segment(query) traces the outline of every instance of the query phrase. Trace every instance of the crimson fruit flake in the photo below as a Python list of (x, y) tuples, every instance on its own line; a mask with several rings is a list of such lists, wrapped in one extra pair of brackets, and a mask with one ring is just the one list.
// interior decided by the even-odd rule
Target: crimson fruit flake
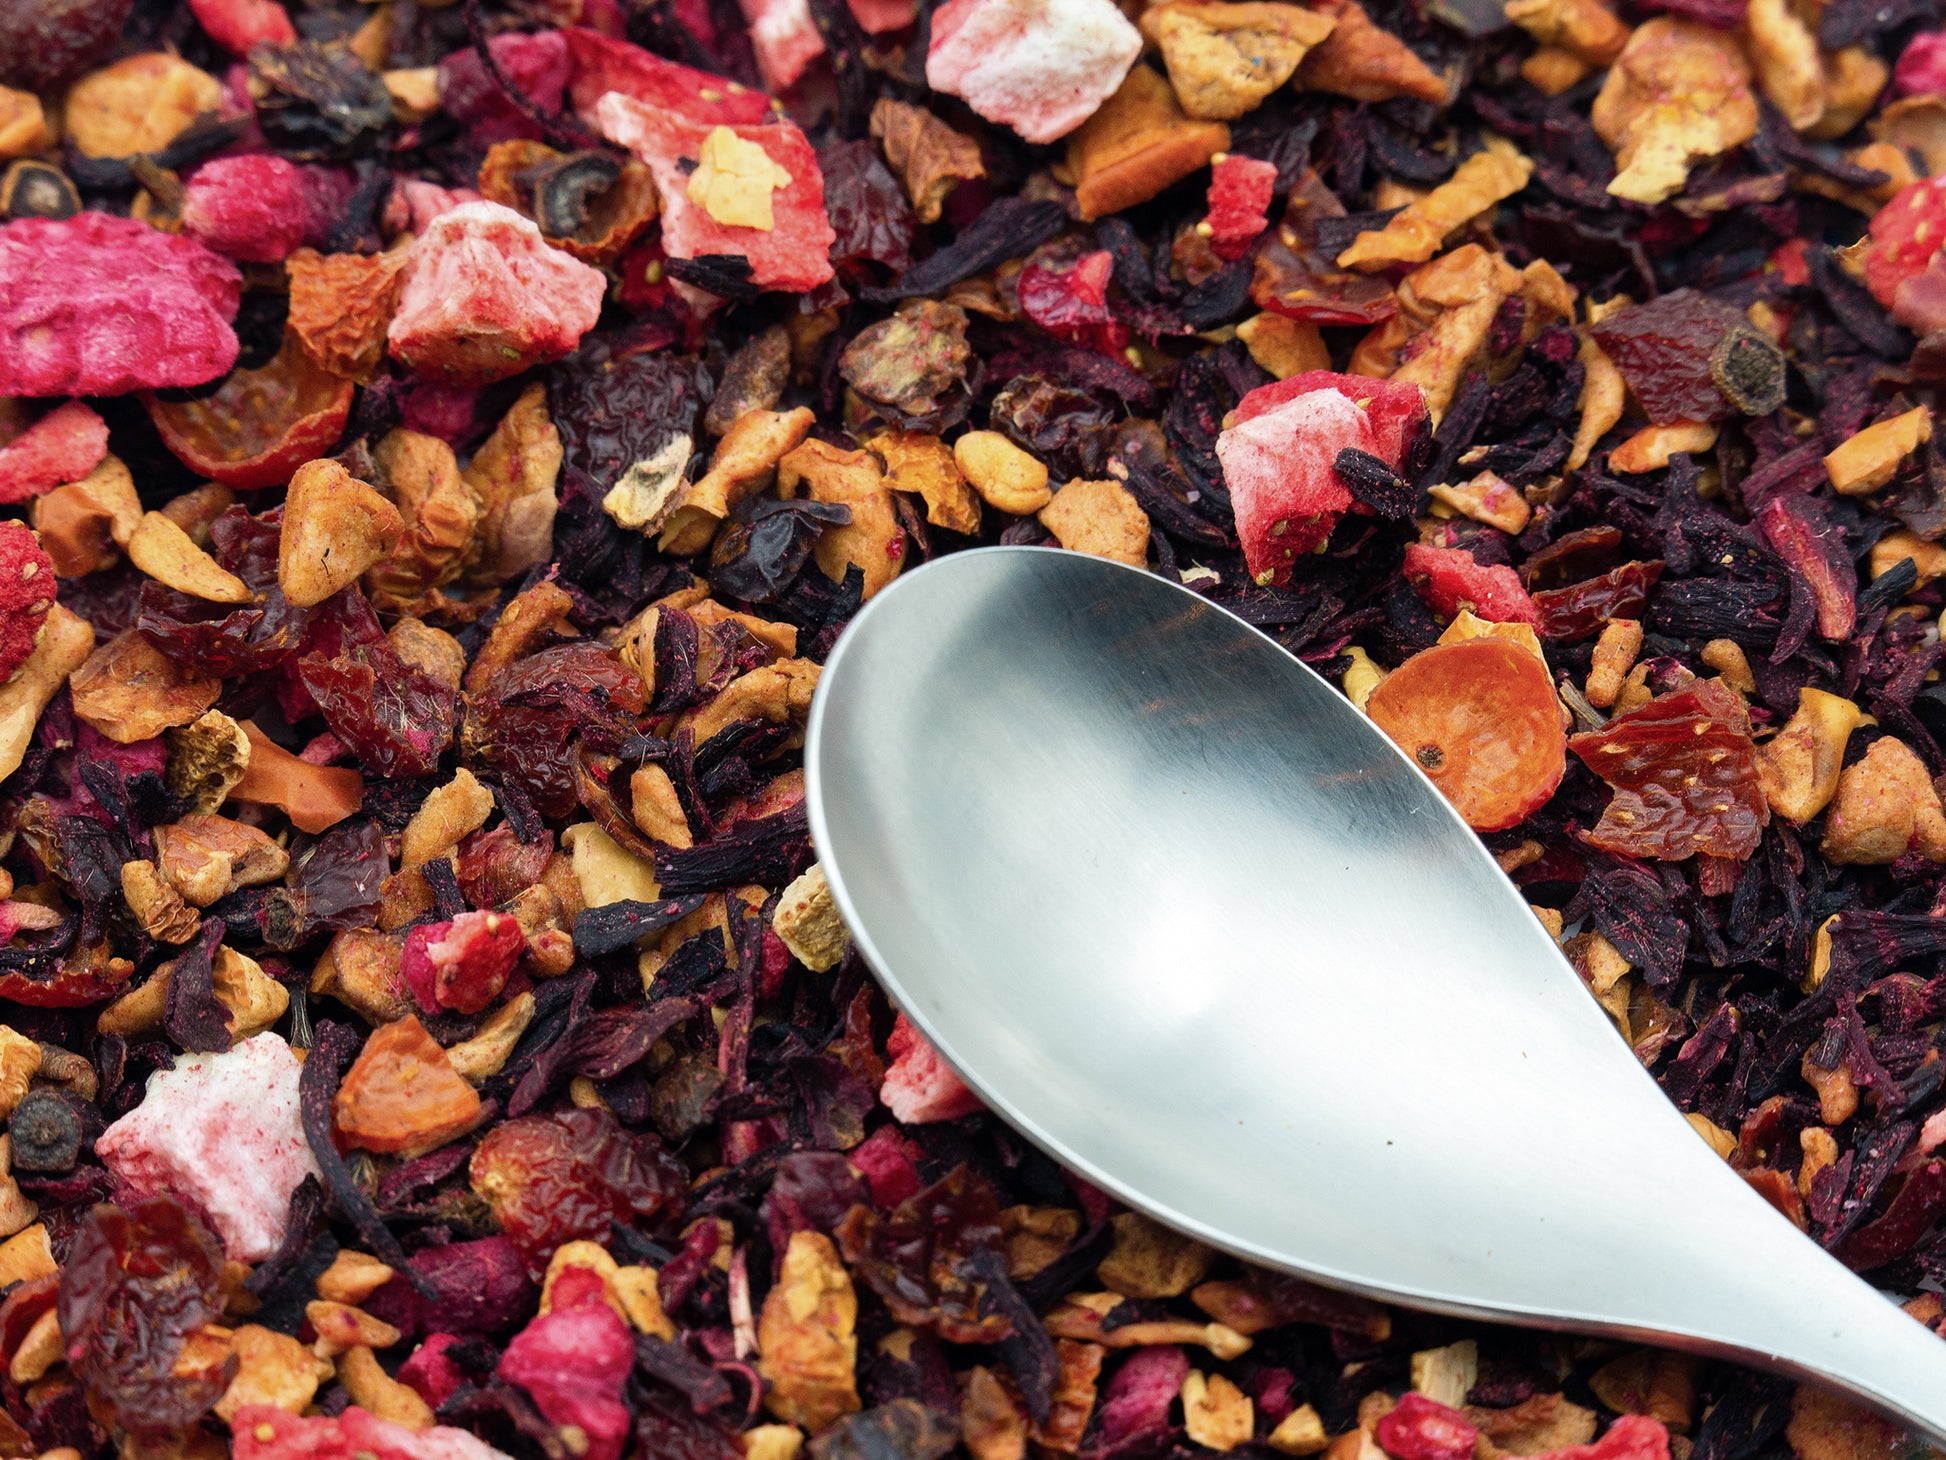
[[(1172, 1238), (1018, 1139), (886, 998), (828, 905), (806, 814), (803, 744), (823, 664), (886, 573), (980, 545), (1103, 553), (1240, 614), (1341, 689), (1448, 797), (1601, 994), (1600, 1019), (1788, 1221), (1945, 1333), (1946, 691), (1939, 686), (1946, 453), (1934, 432), (1946, 335), (1946, 189), (1932, 177), (1943, 34), (1917, 3), (1745, 9), (1742, 0), (1497, 7), (1321, 2), (1336, 28), (1299, 61), (1280, 8), (1062, 0), (567, 0), (364, 6), (306, 0), (0, 0), (0, 855), (0, 1108), (14, 1111), (0, 1178), (0, 1452), (258, 1460), (1011, 1460), (1377, 1453), (1402, 1460), (1888, 1460), (1894, 1429), (1816, 1390), (1734, 1365), (1382, 1310)], [(130, 1127), (167, 1135), (152, 1202), (120, 1179)], [(1693, 79), (1728, 67), (1749, 81), (1702, 122)], [(216, 1236), (248, 1214), (257, 1261), (226, 1262)], [(276, 1174), (232, 1159), (266, 1132), (284, 1142)], [(1525, 184), (1490, 207), (1473, 184), (1489, 162)], [(196, 1121), (173, 1120), (183, 1081), (210, 1094)]]

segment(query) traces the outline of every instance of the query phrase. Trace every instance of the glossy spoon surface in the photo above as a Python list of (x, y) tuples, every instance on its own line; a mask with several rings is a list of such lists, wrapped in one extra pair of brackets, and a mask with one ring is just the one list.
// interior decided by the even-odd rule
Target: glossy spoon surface
[(1363, 1294), (1457, 1315), (1597, 1332), (1715, 1354), (1830, 1383), (1946, 1445), (1946, 1345), (1778, 1215), (1699, 1138), (1653, 1082), (1485, 848), (1413, 764), (1325, 681), (1251, 626), (1148, 572), (1044, 548), (996, 548), (952, 555), (902, 577), (864, 608), (829, 657), (810, 717), (806, 755), (811, 829), (841, 913), (894, 1000), (996, 1113), (1063, 1163), (1159, 1220), (1249, 1260)]

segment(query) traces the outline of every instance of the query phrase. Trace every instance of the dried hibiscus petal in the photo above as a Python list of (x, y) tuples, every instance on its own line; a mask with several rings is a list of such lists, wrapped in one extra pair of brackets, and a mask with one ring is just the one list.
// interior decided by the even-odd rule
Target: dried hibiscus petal
[(1475, 831), (1494, 831), (1517, 825), (1549, 800), (1564, 775), (1566, 745), (1559, 703), (1546, 668), (1537, 655), (1511, 639), (1488, 635), (1434, 646), (1410, 658), (1375, 688), (1365, 707), (1374, 722), (1415, 761)]
[(330, 451), (348, 420), (354, 391), (352, 383), (319, 369), (292, 336), (287, 336), (277, 355), (260, 369), (234, 371), (214, 395), (192, 401), (168, 401), (149, 394), (142, 399), (167, 448), (195, 472), (236, 489), (257, 489), (286, 483), (297, 467)]

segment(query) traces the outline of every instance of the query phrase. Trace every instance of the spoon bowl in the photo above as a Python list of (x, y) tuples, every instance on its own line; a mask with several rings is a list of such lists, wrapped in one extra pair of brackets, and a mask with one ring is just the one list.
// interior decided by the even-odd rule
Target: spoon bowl
[(1323, 679), (1249, 624), (1161, 577), (1094, 558), (1030, 547), (956, 553), (900, 578), (860, 613), (828, 659), (810, 716), (806, 753), (810, 825), (832, 892), (859, 949), (901, 1009), (996, 1114), (1077, 1173), (1162, 1222), (1248, 1260), (1360, 1294), (1454, 1315), (1597, 1333), (1723, 1356), (1829, 1384), (1946, 1445), (1946, 1345), (1783, 1219), (1702, 1141), (1647, 1074), (1512, 884), (1420, 770)]

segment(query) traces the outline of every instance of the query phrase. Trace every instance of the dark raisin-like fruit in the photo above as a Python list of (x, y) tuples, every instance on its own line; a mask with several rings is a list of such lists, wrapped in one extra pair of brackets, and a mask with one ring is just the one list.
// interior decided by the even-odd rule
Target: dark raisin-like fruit
[(372, 153), (393, 118), (392, 100), (382, 81), (345, 47), (301, 41), (284, 47), (258, 47), (250, 56), (251, 79), (258, 84), (257, 120), (267, 139), (280, 151), (299, 160), (344, 161)]
[(105, 56), (130, 14), (134, 0), (9, 0), (0, 6), (0, 84), (37, 92), (50, 92)]
[(595, 340), (553, 370), (548, 390), (553, 420), (562, 437), (566, 464), (606, 488), (628, 467), (655, 454), (680, 433), (696, 441), (698, 420), (712, 393), (708, 372), (697, 361), (664, 353), (628, 352), (625, 345)]

